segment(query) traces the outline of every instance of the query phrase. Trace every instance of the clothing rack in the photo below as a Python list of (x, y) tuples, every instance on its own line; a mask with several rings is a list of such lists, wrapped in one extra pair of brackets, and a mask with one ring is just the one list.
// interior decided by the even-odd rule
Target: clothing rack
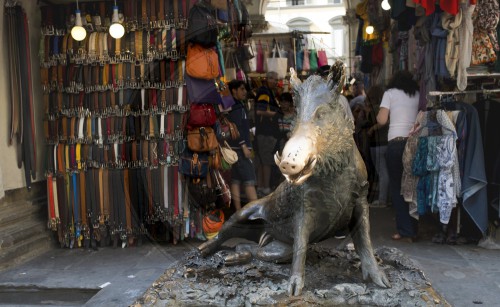
[(428, 95), (429, 96), (437, 96), (446, 95), (465, 94), (488, 94), (493, 93), (500, 92), (500, 89), (480, 89), (482, 90), (478, 90), (458, 91), (430, 91)]

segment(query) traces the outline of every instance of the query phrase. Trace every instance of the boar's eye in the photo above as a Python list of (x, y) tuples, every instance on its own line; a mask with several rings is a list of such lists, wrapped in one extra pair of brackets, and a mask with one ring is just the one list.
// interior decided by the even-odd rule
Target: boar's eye
[(327, 115), (325, 111), (326, 110), (318, 110), (316, 113), (316, 119), (320, 120), (321, 119), (325, 118), (326, 114)]

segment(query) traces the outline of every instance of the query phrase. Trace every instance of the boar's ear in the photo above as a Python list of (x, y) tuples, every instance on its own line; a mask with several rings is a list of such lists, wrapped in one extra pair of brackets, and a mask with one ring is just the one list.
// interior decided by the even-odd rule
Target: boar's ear
[(343, 62), (339, 60), (337, 60), (331, 67), (329, 73), (327, 80), (328, 80), (328, 86), (332, 94), (340, 94), (342, 90), (345, 81), (346, 75), (345, 76), (346, 72), (345, 66)]

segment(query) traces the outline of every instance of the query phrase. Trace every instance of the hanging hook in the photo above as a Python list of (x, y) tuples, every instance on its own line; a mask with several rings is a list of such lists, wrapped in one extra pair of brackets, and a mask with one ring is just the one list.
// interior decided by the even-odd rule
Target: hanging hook
[(3, 6), (8, 7), (13, 7), (19, 5), (18, 1), (16, 0), (6, 0), (5, 5)]

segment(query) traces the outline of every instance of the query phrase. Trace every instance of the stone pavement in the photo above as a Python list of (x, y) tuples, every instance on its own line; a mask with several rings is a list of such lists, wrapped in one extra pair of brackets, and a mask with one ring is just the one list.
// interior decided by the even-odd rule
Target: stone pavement
[[(142, 246), (122, 249), (103, 248), (96, 251), (80, 249), (69, 250), (56, 248), (29, 262), (0, 272), (0, 306), (38, 305), (43, 303), (55, 306), (77, 305), (94, 306), (128, 306), (141, 296), (165, 271), (183, 259), (185, 253), (198, 245), (199, 241), (182, 242), (177, 245), (148, 242)], [(431, 242), (429, 238), (425, 237), (415, 243), (394, 242), (390, 239), (394, 226), (392, 209), (386, 208), (371, 209), (373, 247), (388, 246), (396, 247), (417, 263), (426, 276), (432, 283), (433, 288), (453, 306), (500, 306), (500, 250), (488, 250), (472, 245), (439, 245)], [(33, 298), (33, 291), (29, 289), (13, 298), (9, 293), (12, 287), (25, 288), (35, 286), (40, 292), (38, 299)], [(322, 243), (326, 246), (341, 246), (348, 243), (350, 239), (342, 240), (331, 239)], [(85, 289), (92, 289), (97, 292), (94, 296), (77, 299)], [(58, 293), (56, 298), (47, 294), (50, 289), (66, 288)]]

